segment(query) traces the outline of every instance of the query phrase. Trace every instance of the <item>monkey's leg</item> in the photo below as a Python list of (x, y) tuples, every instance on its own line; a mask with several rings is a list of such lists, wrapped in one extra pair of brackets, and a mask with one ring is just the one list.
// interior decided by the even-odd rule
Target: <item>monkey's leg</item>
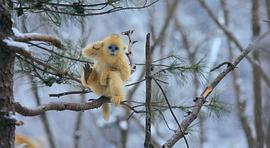
[(108, 85), (107, 84), (107, 82), (109, 75), (109, 71), (104, 71), (101, 73), (100, 80), (100, 84), (104, 86)]
[(115, 71), (111, 71), (109, 74), (109, 81), (110, 79), (109, 83), (110, 91), (112, 95), (112, 99), (111, 100), (114, 104), (119, 105), (121, 101), (124, 97), (124, 85), (123, 80), (122, 80), (119, 72)]

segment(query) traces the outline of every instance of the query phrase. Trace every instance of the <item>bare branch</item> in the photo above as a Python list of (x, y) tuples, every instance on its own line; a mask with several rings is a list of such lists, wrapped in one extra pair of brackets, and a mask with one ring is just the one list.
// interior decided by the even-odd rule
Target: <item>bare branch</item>
[[(151, 6), (158, 2), (160, 0), (156, 0), (150, 3), (140, 6), (131, 6), (127, 7), (115, 6), (110, 2), (96, 4), (84, 5), (79, 3), (65, 4), (49, 3), (41, 4), (45, 2), (43, 2), (39, 3), (44, 6), (40, 7), (36, 7), (38, 8), (32, 7), (17, 7), (12, 9), (15, 10), (30, 10), (34, 13), (39, 13), (48, 12), (61, 14), (75, 16), (87, 16), (100, 15), (107, 14), (119, 11), (128, 10), (132, 10), (143, 9)], [(76, 10), (76, 12), (68, 11), (65, 10), (71, 10), (73, 9), (68, 9), (66, 8), (70, 7)], [(85, 8), (87, 7), (93, 7), (91, 8)], [(52, 5), (50, 6), (45, 6), (47, 5)], [(109, 7), (106, 6), (111, 6)], [(95, 7), (100, 7), (98, 8)]]
[(62, 96), (76, 94), (84, 94), (92, 92), (91, 90), (84, 90), (80, 91), (69, 91), (56, 94), (49, 94), (49, 97), (58, 97), (58, 98)]
[[(84, 90), (80, 91), (70, 91), (54, 94), (49, 94), (50, 97), (58, 97), (58, 98), (66, 95), (79, 94), (91, 93), (93, 91), (89, 90)], [(141, 79), (143, 80), (140, 80), (136, 82), (124, 85), (126, 86), (124, 87), (135, 86), (133, 85), (137, 86), (139, 85), (136, 85), (142, 82), (146, 80), (145, 79)]]
[(54, 36), (50, 35), (46, 35), (35, 33), (27, 33), (23, 34), (19, 32), (16, 30), (18, 32), (15, 32), (15, 36), (13, 38), (14, 41), (23, 42), (36, 41), (40, 41), (50, 43), (60, 49), (65, 49), (63, 44), (60, 39)]
[(110, 101), (110, 98), (109, 98), (102, 96), (101, 97), (90, 102), (84, 103), (77, 103), (59, 102), (55, 102), (44, 105), (39, 106), (34, 109), (31, 109), (26, 107), (22, 105), (18, 102), (14, 102), (15, 110), (18, 113), (25, 116), (34, 116), (42, 114), (47, 111), (53, 111), (51, 110), (60, 111), (66, 110), (77, 111), (82, 111), (86, 110), (99, 108), (102, 104), (111, 102)]
[(136, 66), (133, 61), (133, 55), (134, 57), (132, 46), (138, 41), (133, 41), (132, 39), (132, 35), (134, 31), (135, 30), (127, 30), (129, 31), (122, 32), (122, 34), (127, 36), (129, 40), (128, 51), (128, 53), (126, 54), (129, 60), (131, 69), (131, 75), (134, 71), (135, 73), (136, 67)]

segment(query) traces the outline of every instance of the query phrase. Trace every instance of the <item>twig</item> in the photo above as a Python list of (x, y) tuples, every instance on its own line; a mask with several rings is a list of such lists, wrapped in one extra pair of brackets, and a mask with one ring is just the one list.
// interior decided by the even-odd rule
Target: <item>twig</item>
[(122, 34), (127, 36), (129, 40), (128, 51), (126, 54), (129, 60), (131, 69), (131, 75), (134, 71), (135, 73), (136, 67), (136, 66), (133, 61), (133, 55), (134, 57), (132, 46), (138, 41), (133, 41), (132, 39), (132, 35), (134, 31), (135, 30), (127, 30), (129, 31), (122, 32)]
[[(70, 91), (54, 94), (49, 94), (50, 97), (58, 97), (58, 98), (66, 95), (79, 94), (91, 93), (93, 91), (89, 90), (84, 90), (80, 91)], [(127, 87), (135, 85), (138, 86), (135, 84), (138, 84), (144, 81), (145, 81), (145, 79), (141, 79), (143, 80), (140, 80), (136, 82), (125, 85), (125, 87)]]
[(165, 123), (165, 124), (169, 130), (173, 131), (175, 133), (177, 131), (171, 128), (170, 127), (163, 113), (161, 112), (163, 111), (158, 110), (158, 111), (162, 117)]
[(89, 61), (78, 59), (66, 56), (58, 53), (54, 51), (47, 48), (41, 46), (37, 44), (35, 44), (31, 42), (25, 42), (27, 43), (34, 46), (44, 50), (53, 54), (57, 55), (57, 56), (65, 58), (70, 60), (79, 62), (84, 63), (89, 63), (94, 64)]
[(83, 90), (81, 91), (69, 91), (61, 93), (55, 94), (49, 94), (49, 97), (58, 97), (58, 98), (62, 96), (76, 94), (84, 94), (92, 92), (91, 90)]
[(223, 63), (219, 64), (210, 70), (210, 72), (212, 72), (218, 69), (224, 65), (231, 66), (235, 68), (236, 68), (236, 66), (229, 62), (221, 62)]

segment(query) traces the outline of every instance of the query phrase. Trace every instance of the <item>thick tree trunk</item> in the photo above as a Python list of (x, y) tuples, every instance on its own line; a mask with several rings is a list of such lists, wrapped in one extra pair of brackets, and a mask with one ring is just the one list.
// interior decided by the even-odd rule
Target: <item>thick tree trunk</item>
[(13, 71), (14, 65), (15, 53), (12, 53), (6, 45), (2, 40), (7, 37), (13, 34), (12, 33), (11, 27), (12, 27), (11, 17), (9, 13), (8, 8), (5, 2), (6, 1), (1, 1), (0, 6), (0, 61), (0, 148), (13, 148), (14, 146), (15, 132), (15, 119), (11, 118), (11, 114), (13, 114), (14, 109), (12, 104), (13, 100)]

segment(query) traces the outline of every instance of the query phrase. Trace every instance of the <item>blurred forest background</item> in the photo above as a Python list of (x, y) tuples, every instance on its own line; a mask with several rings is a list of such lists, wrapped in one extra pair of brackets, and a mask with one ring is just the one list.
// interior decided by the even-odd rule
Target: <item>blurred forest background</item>
[[(14, 4), (10, 9), (15, 36), (21, 36), (25, 33), (35, 33), (53, 35), (61, 40), (66, 50), (59, 50), (50, 44), (36, 41), (30, 41), (25, 42), (34, 58), (30, 58), (20, 53), (16, 54), (14, 77), (14, 100), (29, 108), (35, 108), (40, 105), (55, 102), (86, 103), (90, 99), (95, 99), (99, 97), (85, 88), (80, 83), (80, 76), (83, 64), (90, 60), (83, 58), (80, 50), (88, 44), (101, 39), (112, 33), (120, 34), (128, 30), (133, 30), (132, 39), (137, 42), (132, 46), (134, 62), (137, 68), (128, 82), (129, 86), (125, 87), (126, 93), (126, 102), (118, 107), (112, 106), (109, 122), (105, 122), (102, 117), (101, 109), (91, 109), (83, 111), (48, 111), (37, 116), (16, 114), (16, 119), (25, 122), (22, 126), (16, 127), (16, 134), (23, 134), (35, 140), (46, 148), (84, 148), (88, 147), (129, 148), (140, 148), (144, 146), (146, 126), (145, 122), (145, 95), (147, 91), (145, 87), (145, 54), (146, 34), (151, 33), (152, 69), (151, 73), (157, 78), (152, 80), (151, 99), (151, 138), (154, 147), (162, 147), (174, 134), (178, 126), (165, 100), (167, 96), (179, 124), (190, 114), (194, 105), (194, 98), (200, 95), (208, 85), (227, 66), (223, 66), (210, 72), (212, 68), (223, 62), (230, 62), (242, 52), (249, 44), (254, 39), (268, 30), (270, 26), (269, 20), (270, 14), (270, 0), (136, 0), (97, 0), (91, 1), (83, 0), (75, 1), (45, 0), (39, 1), (15, 0), (10, 2)], [(270, 53), (269, 49), (252, 51), (237, 67), (222, 80), (207, 99), (198, 116), (185, 131), (185, 138), (191, 148), (236, 148), (255, 147), (259, 148), (270, 147), (270, 103), (269, 98), (270, 80)], [(187, 147), (187, 144), (182, 137), (173, 147)], [(126, 44), (130, 43), (127, 36), (123, 35)], [(165, 97), (159, 85), (165, 90)], [(59, 94), (64, 92), (71, 92), (71, 94)]]

